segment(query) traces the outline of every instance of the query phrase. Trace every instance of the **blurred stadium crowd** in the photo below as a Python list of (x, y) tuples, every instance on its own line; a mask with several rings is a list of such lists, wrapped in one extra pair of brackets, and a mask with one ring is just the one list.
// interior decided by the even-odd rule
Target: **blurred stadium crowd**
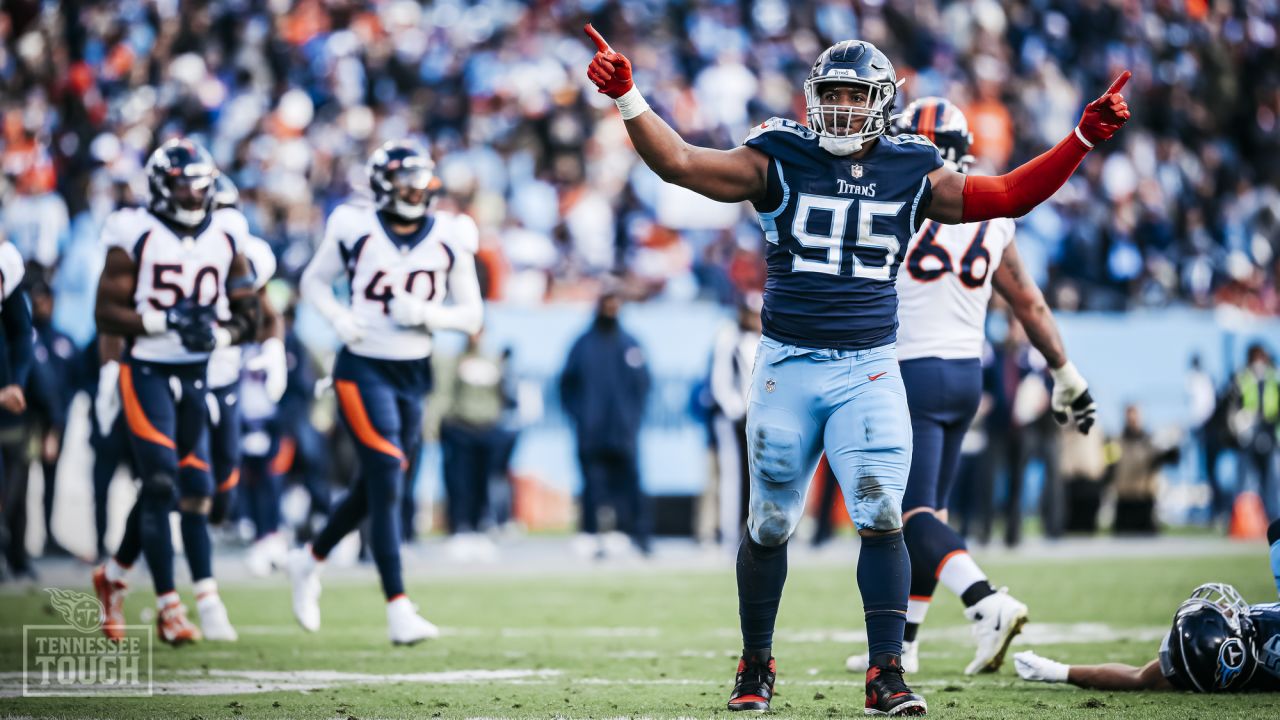
[(907, 98), (944, 94), (963, 107), (975, 131), (978, 172), (1001, 172), (1051, 144), (1069, 130), (1085, 100), (1125, 66), (1137, 71), (1129, 91), (1137, 122), (1054, 199), (1020, 223), (1020, 247), (1057, 307), (1109, 309), (1183, 301), (1200, 305), (1231, 303), (1274, 314), (1280, 233), (1280, 50), (1276, 49), (1280, 4), (1268, 0), (1050, 3), (983, 0), (932, 3), (682, 2), (362, 2), (348, 1), (12, 3), (0, 20), (0, 87), (3, 91), (3, 229), (30, 260), (75, 266), (61, 277), (59, 318), (76, 340), (86, 340), (98, 224), (111, 208), (142, 193), (140, 167), (151, 147), (180, 132), (202, 138), (242, 189), (253, 228), (274, 245), (289, 275), (306, 263), (328, 211), (363, 180), (362, 168), (372, 146), (409, 133), (428, 138), (441, 162), (450, 202), (475, 216), (483, 232), (488, 297), (526, 303), (593, 295), (594, 280), (611, 271), (628, 276), (637, 294), (730, 299), (763, 283), (759, 231), (746, 208), (715, 206), (661, 186), (630, 150), (611, 104), (579, 77), (591, 51), (580, 30), (588, 17), (632, 57), (649, 99), (689, 141), (728, 148), (741, 141), (750, 125), (771, 115), (802, 116), (802, 81), (817, 52), (834, 40), (858, 36), (876, 43), (894, 60)]
[[(582, 73), (594, 50), (580, 30), (588, 19), (632, 59), (649, 102), (691, 143), (728, 148), (742, 141), (751, 125), (772, 116), (804, 117), (802, 83), (820, 50), (842, 38), (871, 40), (893, 58), (906, 100), (927, 95), (947, 96), (964, 110), (975, 133), (976, 173), (1001, 173), (1043, 150), (1071, 130), (1083, 105), (1125, 67), (1136, 73), (1125, 92), (1136, 119), (1053, 199), (1019, 222), (1019, 253), (1056, 309), (1116, 310), (1177, 304), (1278, 314), (1280, 259), (1280, 3), (1275, 0), (1089, 0), (1065, 3), (982, 0), (908, 3), (762, 0), (595, 2), (278, 0), (65, 2), (13, 1), (0, 14), (0, 228), (54, 293), (53, 324), (81, 347), (93, 336), (94, 290), (104, 255), (98, 232), (108, 212), (146, 197), (143, 162), (158, 143), (182, 133), (203, 142), (237, 184), (252, 231), (270, 242), (281, 262), (276, 291), (290, 288), (311, 256), (329, 212), (350, 193), (367, 187), (365, 163), (373, 147), (408, 134), (426, 139), (437, 156), (446, 206), (472, 214), (481, 229), (480, 275), (486, 298), (518, 306), (595, 299), (607, 288), (633, 299), (711, 300), (730, 307), (763, 287), (762, 235), (749, 207), (717, 204), (660, 182), (632, 152), (612, 102), (594, 92)], [(1060, 450), (1048, 424), (1043, 433), (1001, 450), (1002, 432), (993, 425), (988, 455), (1020, 472), (1040, 447), (1047, 467)], [(1009, 388), (1035, 369), (1023, 362), (1025, 339), (993, 322), (992, 344), (1006, 347)], [(990, 535), (990, 505), (977, 509), (980, 536)], [(301, 340), (322, 355), (331, 339), (304, 335)], [(1099, 474), (1066, 467), (1062, 477)], [(1214, 495), (1215, 517), (1230, 503)]]

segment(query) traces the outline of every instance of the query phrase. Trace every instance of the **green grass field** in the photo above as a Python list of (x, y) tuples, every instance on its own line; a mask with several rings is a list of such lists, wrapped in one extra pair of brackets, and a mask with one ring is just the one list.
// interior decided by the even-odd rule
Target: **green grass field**
[[(722, 570), (664, 572), (659, 567), (539, 576), (453, 578), (411, 582), (410, 593), (446, 634), (438, 641), (410, 648), (392, 648), (386, 641), (382, 606), (373, 576), (329, 582), (323, 595), (324, 626), (319, 634), (305, 635), (292, 621), (284, 582), (230, 585), (222, 593), (242, 636), (238, 643), (155, 649), (155, 698), (19, 698), (23, 624), (58, 623), (45, 594), (0, 595), (0, 715), (51, 717), (173, 718), (630, 717), (722, 717), (738, 648), (734, 579), (728, 561)], [(1143, 662), (1155, 656), (1159, 634), (1178, 603), (1198, 583), (1214, 579), (1232, 582), (1253, 602), (1275, 598), (1262, 548), (1256, 553), (1182, 559), (991, 559), (986, 563), (994, 581), (1012, 586), (1033, 610), (1025, 639), (1042, 654), (1068, 662)], [(908, 679), (927, 696), (932, 716), (947, 718), (1280, 718), (1280, 698), (1268, 695), (1210, 697), (1179, 693), (1115, 694), (1027, 683), (1015, 677), (1011, 659), (999, 674), (970, 679), (960, 673), (971, 652), (957, 599), (939, 595), (922, 635), (922, 672)], [(862, 619), (852, 564), (792, 567), (774, 646), (780, 670), (775, 716), (817, 718), (862, 715), (862, 681), (842, 668), (847, 654), (858, 648)], [(128, 601), (130, 623), (153, 601), (149, 593), (138, 591)]]

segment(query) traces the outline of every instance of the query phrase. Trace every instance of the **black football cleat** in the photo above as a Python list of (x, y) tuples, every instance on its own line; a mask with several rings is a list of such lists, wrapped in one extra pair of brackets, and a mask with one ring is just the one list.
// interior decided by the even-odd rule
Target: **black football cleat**
[(756, 654), (744, 655), (740, 660), (735, 680), (735, 684), (727, 706), (730, 711), (769, 711), (776, 675), (776, 661), (766, 652)]
[(900, 658), (895, 655), (882, 654), (872, 658), (866, 677), (866, 698), (864, 714), (870, 716), (926, 716), (928, 707), (923, 697), (912, 692), (904, 681)]

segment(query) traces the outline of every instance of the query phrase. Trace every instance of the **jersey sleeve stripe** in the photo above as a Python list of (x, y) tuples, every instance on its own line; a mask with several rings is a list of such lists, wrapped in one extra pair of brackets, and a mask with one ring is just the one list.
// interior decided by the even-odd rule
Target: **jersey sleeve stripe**
[(360, 442), (371, 449), (399, 459), (403, 463), (405, 459), (403, 451), (376, 431), (369, 418), (357, 386), (353, 381), (339, 380), (334, 383), (343, 414), (357, 438)]
[(231, 252), (231, 256), (234, 257), (237, 253), (237, 244), (233, 236), (229, 233), (224, 232), (223, 234), (228, 243)]
[(127, 363), (121, 363), (119, 377), (121, 394), (125, 412), (126, 423), (132, 433), (143, 440), (172, 449), (177, 449), (174, 441), (159, 431), (147, 417), (137, 397), (132, 375), (132, 367)]
[(783, 196), (779, 205), (775, 210), (765, 213), (758, 213), (759, 222), (764, 232), (766, 240), (771, 244), (778, 245), (780, 241), (776, 221), (777, 216), (784, 212), (790, 201), (790, 189), (785, 179), (781, 162), (775, 156), (773, 160), (783, 192)]
[(919, 230), (916, 221), (918, 207), (925, 191), (926, 185), (929, 181), (927, 175), (922, 178), (920, 187), (913, 201), (910, 218), (910, 228), (913, 233)]
[(148, 230), (138, 237), (133, 246), (132, 251), (132, 255), (135, 262), (140, 265), (142, 258), (142, 254), (152, 231)]

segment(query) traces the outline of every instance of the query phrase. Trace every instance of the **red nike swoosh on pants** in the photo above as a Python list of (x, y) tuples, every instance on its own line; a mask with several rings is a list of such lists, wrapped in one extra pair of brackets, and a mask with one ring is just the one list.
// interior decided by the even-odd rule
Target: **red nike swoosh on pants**
[(883, 371), (872, 375), (868, 375), (868, 379), (871, 381), (874, 381), (887, 374), (887, 371)]

